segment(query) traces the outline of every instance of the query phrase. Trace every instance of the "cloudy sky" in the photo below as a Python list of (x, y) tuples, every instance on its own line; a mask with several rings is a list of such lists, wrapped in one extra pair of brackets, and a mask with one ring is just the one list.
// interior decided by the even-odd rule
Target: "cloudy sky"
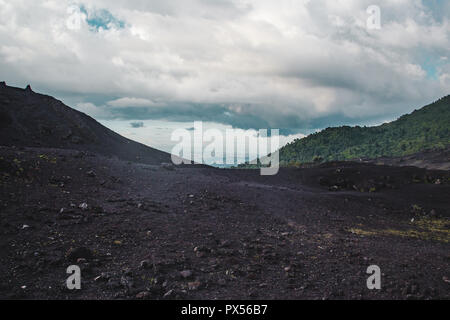
[[(450, 1), (444, 0), (220, 0), (87, 0), (83, 1), (41, 0), (0, 0), (0, 78), (9, 84), (24, 87), (29, 82), (36, 91), (50, 94), (128, 136), (136, 135), (143, 142), (141, 130), (177, 123), (188, 124), (197, 120), (245, 129), (254, 128), (281, 128), (286, 133), (306, 133), (329, 126), (348, 124), (372, 125), (391, 120), (450, 93)], [(381, 29), (367, 29), (367, 10), (371, 4), (381, 8)]]

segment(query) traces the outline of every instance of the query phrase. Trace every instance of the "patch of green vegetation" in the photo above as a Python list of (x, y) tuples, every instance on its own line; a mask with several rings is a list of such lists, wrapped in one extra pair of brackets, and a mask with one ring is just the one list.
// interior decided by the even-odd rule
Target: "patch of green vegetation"
[(345, 126), (334, 128), (328, 128), (318, 133), (312, 134), (305, 138), (298, 139), (280, 149), (280, 165), (285, 166), (295, 166), (302, 163), (369, 158), (373, 159), (384, 156), (403, 156), (416, 153), (428, 149), (442, 149), (450, 145), (450, 95), (431, 104), (404, 116), (393, 122), (374, 127), (353, 127)]
[(53, 157), (49, 157), (48, 155), (42, 154), (38, 156), (40, 159), (45, 160), (48, 162), (53, 163), (51, 164), (56, 164), (57, 162), (57, 158)]
[(351, 228), (347, 230), (354, 234), (365, 236), (386, 236), (386, 235), (403, 237), (408, 238), (413, 238), (423, 240), (431, 240), (446, 243), (450, 243), (450, 219), (444, 218), (436, 219), (438, 218), (424, 218), (410, 223), (406, 229), (391, 229), (393, 228), (379, 230), (371, 229), (366, 230), (361, 228)]
[(354, 234), (365, 236), (373, 236), (379, 234), (377, 231), (373, 231), (365, 230), (358, 228), (350, 228), (348, 231)]

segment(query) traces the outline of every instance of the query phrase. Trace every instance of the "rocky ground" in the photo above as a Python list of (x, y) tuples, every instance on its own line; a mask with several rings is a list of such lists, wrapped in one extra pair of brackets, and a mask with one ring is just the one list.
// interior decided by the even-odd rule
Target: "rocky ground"
[(426, 150), (421, 152), (409, 155), (400, 157), (383, 157), (376, 159), (372, 159), (362, 160), (363, 162), (374, 163), (380, 165), (405, 166), (412, 166), (425, 168), (430, 169), (446, 170), (450, 170), (450, 146), (442, 149), (434, 150), (436, 149)]
[[(449, 211), (450, 173), (410, 167), (391, 167), (360, 163), (330, 163), (313, 168), (283, 169), (274, 177), (261, 177), (258, 170), (230, 170), (207, 168), (176, 168), (169, 165), (145, 165), (78, 151), (52, 149), (0, 147), (0, 298), (15, 299), (336, 299), (450, 299), (450, 215)], [(71, 264), (80, 265), (82, 272), (82, 290), (69, 291), (66, 287), (66, 269)], [(371, 291), (366, 288), (367, 266), (378, 265), (382, 272), (382, 290)]]

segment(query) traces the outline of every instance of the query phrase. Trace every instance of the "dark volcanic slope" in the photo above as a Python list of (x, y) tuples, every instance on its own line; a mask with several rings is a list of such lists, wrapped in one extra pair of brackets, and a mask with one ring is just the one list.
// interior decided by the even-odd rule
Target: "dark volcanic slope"
[(0, 145), (9, 146), (45, 147), (89, 151), (109, 156), (116, 156), (123, 160), (134, 161), (150, 164), (158, 164), (170, 161), (170, 155), (125, 138), (101, 125), (92, 118), (65, 105), (60, 101), (50, 96), (34, 93), (30, 87), (23, 89), (10, 87), (1, 82), (0, 87)]
[[(75, 151), (38, 148), (16, 148), (0, 147), (0, 299), (220, 299), (450, 299), (450, 253), (449, 172), (406, 167), (402, 168), (355, 163), (328, 163), (317, 168), (299, 169), (281, 169), (277, 176), (260, 176), (258, 170), (222, 170), (211, 168), (168, 168), (158, 165), (146, 165), (92, 155), (84, 156)], [(82, 271), (82, 290), (69, 291), (65, 285), (67, 266), (78, 264)], [(366, 285), (368, 265), (378, 265), (382, 271), (381, 290), (369, 290)]]

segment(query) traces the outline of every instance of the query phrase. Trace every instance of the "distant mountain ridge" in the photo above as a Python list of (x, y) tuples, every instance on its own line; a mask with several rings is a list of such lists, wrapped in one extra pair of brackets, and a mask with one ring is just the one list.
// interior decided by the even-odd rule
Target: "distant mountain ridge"
[(280, 165), (296, 165), (307, 162), (322, 161), (347, 160), (362, 158), (395, 157), (407, 155), (428, 149), (436, 149), (445, 148), (450, 145), (450, 95), (437, 100), (433, 103), (411, 113), (404, 115), (392, 122), (373, 127), (351, 127), (347, 126), (328, 128), (322, 131), (294, 141), (280, 149)]
[(93, 152), (108, 156), (115, 156), (122, 160), (135, 161), (150, 164), (159, 164), (171, 161), (170, 154), (154, 149), (126, 138), (105, 127), (92, 118), (67, 106), (53, 97), (33, 92), (30, 86), (25, 89), (7, 86), (5, 82), (0, 82), (0, 146), (36, 147), (70, 149)]

